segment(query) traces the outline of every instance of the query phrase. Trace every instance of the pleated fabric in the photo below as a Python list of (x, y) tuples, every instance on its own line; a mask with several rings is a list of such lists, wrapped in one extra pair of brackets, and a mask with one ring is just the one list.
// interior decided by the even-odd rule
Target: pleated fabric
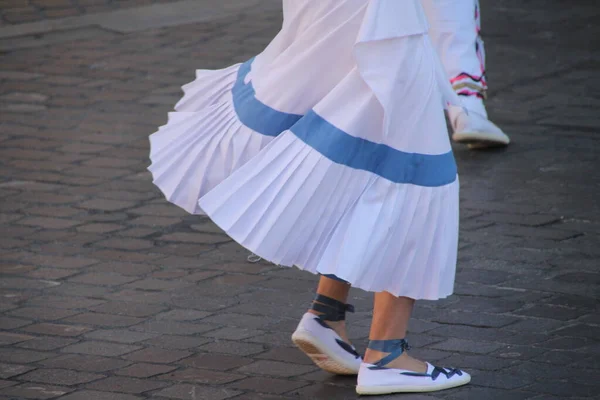
[(453, 293), (458, 235), (458, 178), (443, 114), (445, 104), (458, 103), (427, 35), (427, 24), (419, 0), (284, 0), (284, 23), (281, 31), (263, 52), (247, 62), (217, 71), (198, 70), (196, 80), (184, 86), (184, 95), (169, 115), (168, 123), (151, 136), (151, 167), (154, 182), (171, 202), (194, 214), (206, 214), (238, 243), (265, 259), (284, 266), (295, 266), (314, 273), (333, 274), (359, 288), (419, 299), (437, 299)]

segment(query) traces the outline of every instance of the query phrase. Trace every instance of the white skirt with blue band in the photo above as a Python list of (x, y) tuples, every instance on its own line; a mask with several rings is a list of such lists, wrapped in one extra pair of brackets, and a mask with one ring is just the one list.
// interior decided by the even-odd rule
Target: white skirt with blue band
[[(183, 87), (185, 94), (169, 117), (169, 122), (151, 137), (151, 170), (155, 183), (169, 200), (194, 214), (206, 214), (239, 244), (268, 261), (323, 274), (332, 274), (359, 288), (421, 299), (437, 299), (452, 294), (455, 271), (458, 227), (458, 182), (456, 166), (445, 128), (443, 105), (449, 100), (446, 82), (424, 28), (416, 32), (414, 19), (420, 20), (420, 13), (406, 24), (408, 31), (386, 30), (380, 19), (400, 10), (397, 3), (348, 0), (324, 0), (319, 4), (331, 3), (337, 14), (347, 12), (347, 17), (361, 22), (337, 31), (331, 21), (305, 25), (305, 32), (297, 29), (310, 10), (289, 6), (287, 18), (281, 33), (263, 53), (250, 61), (218, 71), (198, 71), (197, 80)], [(308, 74), (303, 51), (327, 57), (336, 50), (347, 65), (331, 65), (340, 75), (330, 74), (325, 78)], [(286, 90), (286, 97), (307, 92), (306, 81), (328, 90), (313, 101), (290, 101), (271, 106), (264, 99), (272, 98), (276, 90)], [(355, 46), (333, 50), (337, 32), (346, 36), (349, 28), (356, 30)], [(315, 35), (314, 29), (324, 30), (324, 43), (302, 47), (302, 34)], [(277, 82), (271, 70), (295, 75), (297, 82)], [(391, 51), (396, 53), (382, 64), (372, 61)], [(405, 1), (418, 14), (418, 2)], [(403, 15), (392, 22), (409, 17), (404, 6)], [(296, 28), (286, 33), (290, 25)]]

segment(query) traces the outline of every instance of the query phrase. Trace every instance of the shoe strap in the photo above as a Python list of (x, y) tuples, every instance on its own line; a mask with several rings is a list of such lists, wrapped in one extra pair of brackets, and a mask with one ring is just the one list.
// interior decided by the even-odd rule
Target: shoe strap
[(335, 321), (341, 321), (345, 320), (345, 312), (354, 312), (354, 306), (344, 303), (332, 298), (319, 294), (318, 293), (312, 303), (311, 309), (322, 314), (318, 316), (320, 320)]
[(373, 364), (377, 367), (382, 367), (397, 358), (401, 355), (406, 351), (410, 349), (408, 342), (404, 339), (393, 339), (389, 340), (370, 340), (368, 347), (369, 349), (385, 353), (390, 353), (377, 362)]

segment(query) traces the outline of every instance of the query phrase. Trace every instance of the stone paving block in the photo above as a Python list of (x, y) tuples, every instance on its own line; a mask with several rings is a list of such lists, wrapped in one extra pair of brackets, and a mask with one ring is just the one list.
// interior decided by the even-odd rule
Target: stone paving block
[(33, 298), (26, 303), (29, 306), (37, 306), (70, 309), (84, 309), (104, 303), (104, 300), (95, 299), (91, 299), (83, 297), (40, 296)]
[(156, 317), (157, 320), (162, 320), (185, 321), (190, 321), (199, 320), (211, 315), (211, 313), (189, 309), (177, 309), (173, 310), (159, 314)]
[(548, 363), (554, 365), (568, 365), (573, 363), (577, 364), (583, 360), (588, 358), (589, 354), (584, 352), (563, 350), (551, 350), (538, 348), (539, 353), (533, 358), (529, 361), (535, 362), (539, 362)]
[(310, 281), (300, 281), (289, 279), (283, 279), (275, 278), (267, 281), (263, 281), (258, 284), (258, 286), (266, 288), (284, 290), (294, 292), (309, 292), (314, 291), (315, 287), (314, 283)]
[(0, 390), (0, 395), (7, 396), (12, 399), (29, 399), (42, 400), (60, 397), (65, 394), (69, 393), (72, 389), (65, 387), (42, 384), (30, 383), (25, 383), (20, 385), (14, 386)]
[(162, 320), (160, 321), (148, 321), (130, 328), (133, 330), (173, 335), (191, 335), (206, 332), (217, 328), (217, 327), (209, 324), (201, 323), (192, 323)]
[(496, 371), (492, 372), (488, 371), (482, 371), (472, 370), (472, 385), (508, 390), (524, 388), (534, 383), (534, 378), (529, 377), (518, 374), (505, 373)]
[(203, 353), (205, 354), (198, 354), (179, 361), (179, 364), (195, 368), (208, 369), (220, 371), (225, 371), (251, 364), (253, 360), (249, 358), (219, 354)]
[(132, 263), (114, 262), (104, 262), (95, 265), (90, 268), (90, 270), (98, 272), (109, 273), (117, 273), (128, 276), (134, 276), (143, 275), (158, 268), (152, 265)]
[(80, 283), (99, 285), (117, 286), (134, 281), (137, 278), (122, 275), (114, 273), (90, 273), (77, 276), (69, 279), (69, 281)]
[(129, 345), (125, 344), (108, 343), (96, 341), (88, 341), (72, 345), (62, 349), (62, 352), (92, 355), (107, 356), (109, 357), (114, 356), (118, 356), (130, 353), (141, 348), (140, 346)]
[(264, 360), (260, 360), (248, 365), (243, 366), (235, 370), (243, 374), (260, 375), (264, 375), (278, 377), (291, 377), (300, 375), (315, 371), (318, 367), (299, 364), (294, 364), (287, 362)]
[(356, 394), (356, 390), (352, 387), (336, 386), (321, 383), (317, 383), (291, 392), (289, 394), (298, 398), (330, 399), (334, 400), (355, 399), (360, 397)]
[(510, 279), (512, 275), (508, 272), (502, 271), (494, 271), (471, 268), (462, 268), (457, 271), (457, 280), (460, 280), (462, 282), (475, 282), (479, 283), (495, 285)]
[(30, 217), (18, 221), (19, 225), (20, 224), (48, 229), (65, 229), (82, 224), (82, 222), (78, 221), (69, 220), (56, 218), (42, 217)]
[(24, 80), (22, 81), (30, 80), (42, 77), (43, 75), (42, 74), (30, 73), (18, 71), (1, 70), (3, 71), (0, 71), (0, 79), (13, 80)]
[(30, 340), (34, 338), (33, 336), (25, 335), (16, 333), (6, 332), (0, 332), (0, 345), (8, 345), (22, 342)]
[(275, 394), (280, 394), (294, 390), (307, 385), (307, 382), (300, 382), (281, 379), (262, 377), (251, 377), (246, 379), (239, 381), (229, 385), (230, 388), (242, 390), (247, 390), (255, 392)]
[(483, 355), (470, 355), (456, 354), (456, 353), (445, 359), (444, 363), (448, 365), (460, 365), (460, 368), (468, 371), (469, 368), (488, 371), (498, 371), (520, 363), (520, 361), (505, 359)]
[(120, 302), (124, 301), (136, 303), (150, 304), (154, 304), (175, 303), (173, 297), (176, 293), (152, 291), (147, 291), (131, 289), (123, 289), (106, 295), (105, 298), (112, 301), (116, 301)]
[[(187, 271), (183, 269), (162, 269), (164, 270), (159, 270), (150, 274), (150, 277), (160, 279), (176, 279), (180, 278), (189, 274), (189, 271)], [(133, 228), (136, 229), (138, 228)]]
[(279, 361), (287, 363), (307, 365), (311, 366), (314, 365), (310, 359), (302, 352), (298, 348), (294, 347), (278, 347), (257, 355), (253, 358), (270, 360)]
[(180, 384), (162, 390), (155, 393), (156, 396), (163, 398), (186, 400), (206, 399), (217, 400), (222, 400), (232, 398), (243, 392), (227, 388), (216, 388), (198, 385), (184, 384)]
[(192, 273), (183, 277), (182, 279), (187, 281), (194, 282), (198, 282), (216, 277), (222, 275), (222, 272), (214, 271), (202, 271), (200, 272)]
[(125, 250), (133, 250), (138, 251), (153, 248), (154, 246), (153, 242), (147, 240), (131, 238), (123, 239), (125, 238), (113, 238), (105, 240), (96, 243), (95, 246), (102, 247), (111, 248)]
[(497, 222), (504, 224), (512, 224), (528, 226), (543, 226), (552, 224), (561, 220), (561, 218), (557, 216), (542, 214), (535, 214), (525, 215), (501, 213), (490, 213), (477, 216), (477, 220)]
[(548, 342), (551, 336), (547, 334), (529, 333), (524, 332), (516, 335), (504, 337), (502, 340), (505, 344), (529, 346), (534, 345), (542, 347), (544, 343)]
[(184, 211), (162, 204), (157, 204), (153, 205), (143, 206), (129, 211), (134, 214), (146, 216), (173, 217), (184, 217), (185, 215)]
[(245, 375), (233, 373), (234, 372), (227, 372), (214, 371), (205, 369), (185, 368), (177, 371), (159, 376), (158, 378), (162, 380), (176, 381), (179, 382), (192, 382), (200, 384), (205, 384), (220, 385), (224, 384), (245, 378)]
[(243, 343), (239, 342), (222, 340), (219, 340), (214, 342), (201, 346), (197, 349), (204, 351), (209, 352), (221, 353), (233, 355), (246, 356), (257, 354), (263, 352), (266, 348), (261, 344)]
[(125, 262), (136, 263), (145, 262), (150, 260), (164, 257), (163, 255), (159, 254), (150, 253), (130, 252), (113, 249), (109, 250), (100, 250), (91, 252), (90, 256), (103, 260), (111, 261), (116, 262)]
[[(1, 380), (0, 378), (0, 389), (16, 385), (17, 383), (17, 382), (5, 380)], [(9, 398), (7, 397), (1, 396), (0, 399), (6, 400)]]
[(160, 253), (167, 256), (172, 255), (192, 257), (197, 257), (215, 249), (216, 245), (195, 244), (175, 243), (165, 242), (169, 244), (161, 245), (160, 247), (156, 246), (152, 249), (157, 253)]
[(160, 305), (129, 302), (108, 302), (101, 305), (91, 308), (94, 312), (101, 313), (119, 315), (123, 315), (135, 317), (146, 317), (154, 315), (166, 309), (166, 307)]
[(106, 341), (111, 342), (115, 342), (128, 344), (140, 342), (146, 340), (160, 336), (156, 333), (140, 332), (136, 332), (128, 330), (122, 329), (100, 329), (95, 331), (85, 334), (85, 338), (90, 339), (94, 339)]
[(71, 270), (56, 268), (37, 268), (26, 275), (31, 278), (50, 280), (59, 280), (73, 275), (79, 273), (75, 270)]
[(36, 337), (26, 341), (18, 344), (18, 347), (35, 350), (39, 350), (43, 351), (52, 350), (58, 349), (77, 342), (77, 339), (73, 339), (60, 337), (40, 336), (42, 337)]
[(152, 217), (145, 216), (141, 216), (130, 221), (131, 225), (138, 225), (156, 227), (166, 227), (178, 224), (182, 221), (178, 218), (174, 218), (154, 216)]
[(105, 379), (85, 385), (86, 389), (101, 391), (105, 391), (121, 393), (139, 394), (141, 393), (159, 389), (160, 389), (170, 385), (165, 382), (161, 382), (153, 380), (144, 380), (135, 378), (121, 377), (110, 377)]
[(535, 394), (531, 392), (514, 390), (510, 391), (485, 387), (467, 386), (468, 387), (445, 392), (445, 399), (458, 400), (478, 399), (495, 400), (524, 400), (532, 398)]
[(247, 339), (259, 336), (264, 334), (264, 331), (230, 327), (219, 329), (202, 334), (208, 337), (212, 337), (217, 339), (234, 340), (238, 340)]
[(540, 317), (567, 321), (575, 319), (587, 313), (586, 310), (579, 308), (571, 308), (542, 304), (537, 304), (519, 311), (514, 312), (517, 314), (536, 317)]
[(600, 361), (597, 356), (593, 355), (595, 356), (588, 357), (572, 364), (573, 369), (574, 368), (587, 368), (596, 370), (600, 369)]
[(83, 326), (73, 325), (60, 324), (46, 323), (36, 324), (30, 325), (22, 329), (27, 332), (46, 335), (52, 335), (70, 337), (76, 337), (81, 335), (91, 330), (91, 328)]
[(144, 279), (125, 285), (125, 287), (146, 290), (175, 290), (190, 286), (191, 284), (187, 282), (176, 280), (150, 279)]
[(117, 236), (137, 238), (145, 238), (150, 236), (154, 236), (158, 231), (153, 229), (138, 227), (137, 228), (133, 228), (124, 230), (122, 230), (116, 233)]
[[(255, 336), (254, 336), (244, 340), (244, 342), (261, 343), (267, 346), (287, 346), (291, 344), (291, 338), (289, 332), (276, 332)], [(423, 339), (419, 336), (419, 340)]]
[(156, 239), (162, 241), (181, 242), (186, 243), (215, 244), (226, 243), (232, 240), (228, 236), (216, 234), (192, 233), (183, 233), (174, 233), (161, 236)]
[(226, 275), (222, 275), (214, 279), (213, 282), (217, 284), (221, 284), (241, 286), (245, 286), (254, 284), (254, 283), (266, 280), (268, 278), (264, 276), (255, 275), (239, 274), (228, 274)]
[(129, 344), (136, 343), (153, 338), (159, 336), (159, 334), (144, 332), (138, 332), (129, 330), (121, 329), (101, 329), (84, 334), (85, 338), (106, 341), (122, 343)]
[(565, 322), (552, 319), (540, 318), (532, 318), (528, 319), (525, 319), (505, 327), (504, 326), (504, 330), (511, 331), (527, 333), (533, 332), (534, 333), (545, 333), (550, 332), (565, 326)]
[(11, 377), (23, 374), (36, 368), (35, 367), (24, 365), (14, 364), (0, 363), (0, 378), (5, 379), (11, 378)]
[(97, 260), (79, 256), (75, 257), (66, 256), (59, 256), (43, 255), (31, 253), (23, 253), (19, 255), (19, 260), (25, 263), (48, 267), (54, 267), (70, 269), (76, 269), (85, 267), (97, 263)]
[(62, 322), (69, 323), (91, 325), (106, 327), (126, 327), (138, 324), (144, 321), (144, 318), (140, 318), (121, 315), (117, 315), (98, 313), (82, 313), (75, 316), (63, 319)]
[(149, 347), (129, 354), (123, 357), (131, 361), (153, 363), (162, 363), (169, 364), (189, 356), (193, 353), (187, 351), (168, 349), (170, 350)]
[(70, 354), (67, 354), (41, 361), (40, 364), (50, 368), (57, 368), (70, 369), (91, 372), (97, 372), (101, 373), (122, 368), (132, 364), (132, 362), (123, 360), (116, 358), (110, 358), (90, 355)]
[(35, 362), (56, 356), (56, 353), (36, 351), (14, 348), (0, 348), (0, 362), (8, 363), (21, 364), (25, 364)]
[[(1, 283), (0, 287), (5, 288), (9, 288), (14, 290), (21, 289), (41, 289), (52, 288), (61, 284), (56, 281), (47, 281), (28, 279), (17, 277), (4, 277)], [(10, 328), (14, 324), (18, 324), (19, 320), (15, 319), (2, 318), (2, 322), (0, 326), (6, 326)]]
[(588, 339), (587, 337), (556, 337), (552, 339), (539, 344), (540, 347), (551, 349), (566, 350), (570, 350), (583, 349), (589, 346), (597, 344), (597, 340), (592, 339)]
[(454, 310), (449, 310), (449, 312), (437, 312), (431, 316), (431, 319), (436, 322), (448, 324), (454, 324), (487, 328), (498, 328), (506, 326), (519, 321), (519, 318), (496, 314), (475, 313), (461, 312)]
[(269, 395), (262, 393), (251, 393), (249, 392), (236, 397), (237, 400), (280, 400), (289, 399), (289, 397), (285, 397), (277, 395)]
[(177, 367), (173, 366), (169, 366), (161, 364), (137, 363), (117, 371), (114, 373), (118, 375), (133, 377), (138, 378), (146, 378), (167, 373), (176, 369)]
[(67, 400), (138, 400), (143, 398), (138, 396), (127, 394), (123, 394), (108, 392), (104, 392), (85, 390), (81, 390), (69, 394), (61, 398)]
[(585, 384), (571, 385), (566, 385), (562, 382), (552, 381), (544, 381), (535, 383), (526, 389), (534, 392), (555, 395), (560, 398), (575, 396), (579, 396), (587, 398), (592, 398), (598, 395), (599, 387)]
[(56, 320), (64, 318), (75, 315), (80, 312), (66, 309), (47, 308), (37, 307), (25, 307), (23, 308), (19, 308), (11, 311), (8, 314), (16, 317), (33, 319), (34, 320)]
[(452, 338), (445, 341), (436, 343), (430, 346), (430, 348), (448, 351), (453, 351), (463, 353), (467, 353), (488, 354), (492, 352), (507, 347), (501, 344), (486, 342), (480, 342), (464, 339)]
[(106, 377), (103, 375), (86, 372), (80, 372), (63, 369), (46, 369), (42, 368), (19, 376), (19, 380), (59, 385), (65, 385), (70, 386), (85, 383)]
[(145, 344), (168, 349), (190, 349), (198, 347), (202, 345), (213, 341), (213, 339), (209, 338), (193, 336), (162, 335), (161, 335), (157, 337), (146, 341), (143, 343)]
[(491, 353), (489, 353), (491, 356), (509, 359), (514, 359), (523, 361), (531, 359), (536, 357), (542, 354), (547, 352), (547, 350), (539, 347), (535, 347), (530, 345), (506, 345)]

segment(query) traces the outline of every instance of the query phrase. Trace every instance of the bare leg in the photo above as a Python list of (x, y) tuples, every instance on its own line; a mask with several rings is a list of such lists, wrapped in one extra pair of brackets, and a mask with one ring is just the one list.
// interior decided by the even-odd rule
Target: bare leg
[[(317, 293), (334, 299), (346, 304), (350, 287), (350, 285), (344, 282), (333, 279), (323, 276), (321, 276), (318, 284)], [(349, 343), (346, 331), (346, 326), (345, 321), (326, 321), (329, 326), (334, 329), (337, 334), (345, 341)], [(316, 315), (320, 314), (319, 312), (312, 310), (307, 311)]]
[[(375, 294), (374, 299), (374, 309), (370, 333), (370, 340), (402, 339), (406, 337), (408, 322), (411, 315), (415, 300), (407, 297), (397, 297), (385, 292), (380, 292)], [(405, 369), (420, 372), (426, 372), (427, 368), (425, 363), (411, 357), (405, 352), (399, 357), (386, 365), (391, 368)], [(376, 362), (388, 354), (368, 349), (364, 357), (365, 362), (370, 363)]]

